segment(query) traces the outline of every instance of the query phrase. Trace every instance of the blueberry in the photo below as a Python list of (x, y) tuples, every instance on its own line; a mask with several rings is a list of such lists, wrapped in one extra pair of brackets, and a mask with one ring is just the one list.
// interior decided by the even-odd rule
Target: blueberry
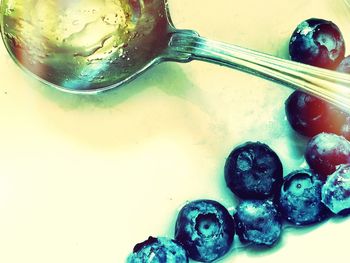
[(350, 142), (345, 139), (344, 137), (329, 133), (320, 133), (312, 138), (307, 145), (305, 154), (305, 158), (310, 167), (324, 179), (336, 170), (336, 166), (340, 164), (345, 164), (350, 163)]
[(127, 263), (187, 263), (189, 262), (188, 258), (187, 253), (183, 247), (177, 242), (173, 240), (163, 237), (156, 238), (154, 237), (149, 237), (146, 241), (136, 244), (131, 255), (128, 259)]
[(275, 152), (268, 145), (258, 142), (248, 142), (237, 147), (231, 152), (226, 161), (224, 170), (226, 183), (233, 193), (239, 197), (245, 199), (264, 199), (274, 195), (275, 192), (278, 191), (283, 179), (283, 169), (281, 161)]
[(237, 234), (242, 242), (251, 242), (257, 245), (264, 245), (271, 246), (279, 239), (281, 232), (281, 218), (276, 208), (272, 202), (268, 200), (244, 200), (240, 202), (237, 208), (237, 211), (234, 216)]
[(233, 240), (235, 231), (233, 218), (224, 206), (217, 202), (212, 200), (198, 200), (186, 204), (180, 211), (176, 220), (175, 235), (175, 239), (182, 244), (189, 254), (189, 258), (203, 262), (211, 262), (225, 255), (230, 250)]
[(276, 200), (279, 210), (284, 218), (295, 225), (306, 225), (316, 223), (321, 221), (329, 215), (329, 211), (328, 210), (321, 201), (321, 191), (323, 183), (313, 171), (308, 169), (305, 169), (292, 172), (286, 176), (280, 192)]
[(344, 164), (339, 166), (335, 172), (328, 177), (326, 182), (322, 188), (322, 201), (333, 213), (338, 214), (346, 210), (350, 209), (350, 164)]
[(329, 69), (335, 69), (344, 57), (345, 51), (345, 46), (343, 37), (338, 27), (333, 22), (316, 18), (311, 18), (300, 23), (292, 34), (289, 45), (289, 52), (292, 60), (311, 65)]

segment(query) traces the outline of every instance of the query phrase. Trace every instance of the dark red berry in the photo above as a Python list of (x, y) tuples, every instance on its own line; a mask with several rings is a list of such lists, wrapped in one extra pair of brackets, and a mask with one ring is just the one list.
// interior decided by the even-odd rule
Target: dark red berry
[(287, 118), (292, 128), (300, 134), (306, 136), (311, 137), (316, 135), (322, 132), (330, 132), (329, 109), (329, 105), (324, 101), (316, 97), (300, 91), (294, 91), (288, 98), (285, 103), (285, 110)]
[(337, 166), (341, 164), (346, 164), (350, 163), (350, 142), (345, 139), (344, 137), (333, 134), (327, 133), (320, 133), (311, 139), (307, 145), (305, 154), (305, 158), (310, 167), (324, 179), (335, 171)]
[(288, 98), (285, 103), (285, 110), (287, 119), (293, 129), (300, 134), (308, 137), (312, 137), (322, 132), (338, 134), (350, 140), (350, 115), (342, 111), (338, 108), (312, 95), (299, 91), (294, 91)]
[(345, 51), (345, 46), (343, 37), (337, 25), (330, 21), (316, 18), (311, 18), (300, 23), (292, 34), (289, 45), (289, 52), (292, 60), (295, 61), (311, 65), (329, 69), (335, 69), (344, 57)]

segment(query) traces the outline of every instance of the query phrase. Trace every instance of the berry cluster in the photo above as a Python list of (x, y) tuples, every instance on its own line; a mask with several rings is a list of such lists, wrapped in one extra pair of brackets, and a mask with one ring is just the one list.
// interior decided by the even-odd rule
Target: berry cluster
[[(292, 34), (289, 45), (290, 58), (295, 61), (328, 69), (335, 69), (340, 72), (346, 73), (350, 73), (350, 55), (344, 58), (345, 50), (345, 46), (343, 37), (339, 29), (333, 22), (321, 19), (312, 18), (301, 22)], [(294, 91), (286, 101), (286, 116), (293, 129), (302, 135), (310, 137), (314, 136), (322, 132), (332, 133), (340, 135), (350, 140), (350, 115), (318, 98), (300, 91)]]
[[(216, 201), (203, 199), (190, 202), (184, 205), (178, 215), (175, 226), (175, 239), (149, 237), (149, 239), (135, 246), (133, 252), (128, 259), (128, 263), (186, 263), (191, 259), (201, 262), (212, 262), (222, 257), (230, 251), (236, 234), (242, 243), (248, 243), (256, 246), (271, 247), (280, 239), (284, 224), (300, 226), (318, 223), (334, 215), (347, 212), (350, 208), (350, 141), (350, 116), (338, 109), (313, 96), (296, 90), (287, 100), (285, 106), (287, 119), (295, 131), (310, 138), (306, 148), (305, 159), (310, 168), (298, 169), (283, 177), (283, 166), (277, 154), (266, 144), (259, 142), (247, 142), (234, 148), (227, 158), (224, 169), (225, 180), (228, 187), (238, 199), (239, 203), (233, 215), (222, 205)], [(350, 56), (345, 58), (345, 44), (339, 28), (332, 22), (321, 19), (311, 18), (298, 25), (291, 38), (289, 48), (291, 59), (303, 63), (350, 73)]]

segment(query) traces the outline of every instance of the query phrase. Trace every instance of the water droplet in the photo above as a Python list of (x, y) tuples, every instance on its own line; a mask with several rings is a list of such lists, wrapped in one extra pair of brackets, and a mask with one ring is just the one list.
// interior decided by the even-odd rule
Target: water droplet
[(119, 58), (120, 56), (121, 58), (124, 54), (124, 49), (122, 48), (121, 47), (118, 51)]

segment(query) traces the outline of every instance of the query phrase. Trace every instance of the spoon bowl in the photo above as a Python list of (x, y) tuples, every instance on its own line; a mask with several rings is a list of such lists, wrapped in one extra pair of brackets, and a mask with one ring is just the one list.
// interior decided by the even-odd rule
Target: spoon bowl
[(73, 92), (95, 92), (110, 89), (120, 85), (135, 77), (147, 68), (159, 61), (163, 50), (167, 47), (169, 26), (165, 2), (161, 0), (146, 1), (132, 0), (105, 1), (99, 0), (65, 1), (48, 0), (3, 0), (1, 10), (1, 32), (6, 47), (13, 58), (21, 67), (37, 76), (41, 80), (58, 88)]
[(150, 67), (163, 61), (187, 62), (194, 59), (218, 64), (241, 70), (312, 94), (324, 99), (350, 113), (350, 75), (339, 73), (274, 57), (266, 54), (200, 37), (194, 30), (177, 30), (170, 19), (167, 0), (83, 0), (79, 1), (57, 0), (3, 0), (1, 4), (1, 29), (3, 41), (12, 58), (23, 68), (42, 81), (59, 89), (74, 93), (94, 93), (118, 87), (133, 79)]

